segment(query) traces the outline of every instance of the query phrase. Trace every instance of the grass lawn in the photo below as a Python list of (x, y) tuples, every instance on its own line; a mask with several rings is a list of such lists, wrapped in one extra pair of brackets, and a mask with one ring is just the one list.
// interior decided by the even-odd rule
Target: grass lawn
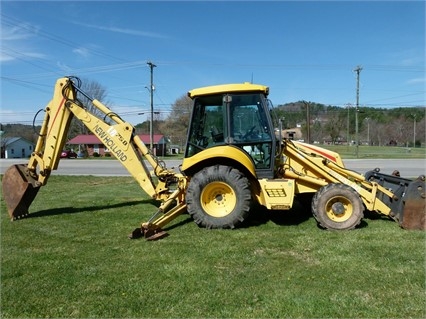
[(317, 146), (319, 146), (336, 152), (340, 154), (343, 159), (364, 158), (374, 158), (397, 159), (403, 158), (410, 159), (417, 159), (422, 158), (426, 159), (426, 149), (423, 147), (412, 148), (406, 147), (377, 146), (367, 146), (363, 145), (358, 147), (358, 158), (356, 155), (356, 149), (355, 145), (327, 145), (321, 144)]
[[(417, 159), (421, 158), (426, 159), (426, 147), (419, 147), (415, 148), (409, 147), (376, 146), (371, 146), (361, 145), (358, 148), (358, 158), (363, 159), (373, 159), (377, 158), (394, 159), (399, 159), (403, 158), (412, 159)], [(334, 151), (340, 154), (343, 159), (353, 159), (357, 158), (356, 153), (356, 149), (355, 145), (336, 145), (318, 144), (317, 146)], [(183, 153), (178, 155), (159, 157), (159, 158), (167, 160), (174, 159), (183, 159)], [(115, 157), (97, 157), (96, 159), (115, 160)]]
[(352, 231), (334, 232), (319, 229), (310, 213), (300, 205), (290, 211), (276, 212), (255, 211), (245, 226), (235, 230), (207, 230), (199, 228), (184, 214), (166, 228), (170, 236), (159, 241), (129, 240), (126, 235), (153, 214), (157, 204), (147, 197), (131, 177), (90, 177), (52, 176), (47, 185), (42, 188), (31, 207), (32, 217), (10, 222), (2, 199), (1, 206), (1, 318), (260, 318), (426, 318), (425, 271), (425, 232), (400, 230), (398, 224), (385, 218), (374, 216), (365, 219), (360, 228)]

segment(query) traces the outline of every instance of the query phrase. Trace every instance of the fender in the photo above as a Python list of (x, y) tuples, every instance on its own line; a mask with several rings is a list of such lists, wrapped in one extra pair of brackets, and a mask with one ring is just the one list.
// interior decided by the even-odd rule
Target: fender
[(231, 160), (237, 161), (247, 168), (248, 171), (255, 177), (257, 176), (254, 165), (249, 155), (244, 151), (238, 147), (226, 145), (227, 146), (219, 146), (207, 149), (192, 156), (184, 159), (181, 167), (182, 171), (185, 171), (205, 160), (217, 158), (219, 157), (224, 158), (228, 158)]

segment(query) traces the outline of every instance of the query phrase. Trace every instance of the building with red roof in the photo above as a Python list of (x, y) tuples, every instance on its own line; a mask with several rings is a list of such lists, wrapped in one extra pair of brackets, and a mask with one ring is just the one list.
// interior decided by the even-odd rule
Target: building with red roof
[[(81, 153), (87, 152), (87, 156), (111, 156), (110, 150), (102, 144), (98, 137), (94, 135), (89, 134), (87, 135), (79, 135), (68, 141), (67, 145), (76, 147), (72, 147), (76, 152)], [(153, 134), (153, 153), (158, 156), (163, 156), (167, 155), (170, 141), (164, 135), (158, 134)], [(145, 145), (149, 148), (150, 146), (150, 134), (140, 134), (139, 137)]]

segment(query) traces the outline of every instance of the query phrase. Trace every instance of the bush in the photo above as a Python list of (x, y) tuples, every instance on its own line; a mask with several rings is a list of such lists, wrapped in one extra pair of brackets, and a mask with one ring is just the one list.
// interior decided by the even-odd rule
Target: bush
[(100, 157), (100, 154), (98, 152), (94, 152), (93, 155), (93, 157)]
[(408, 147), (412, 147), (416, 148), (416, 147), (420, 148), (421, 146), (421, 142), (420, 140), (416, 140), (414, 145), (413, 146), (413, 142), (409, 142), (408, 145)]

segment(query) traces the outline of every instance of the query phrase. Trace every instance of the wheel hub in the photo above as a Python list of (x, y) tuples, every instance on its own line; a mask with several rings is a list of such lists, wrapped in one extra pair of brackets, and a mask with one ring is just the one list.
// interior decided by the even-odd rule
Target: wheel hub
[(333, 213), (336, 215), (341, 215), (345, 213), (345, 209), (344, 205), (340, 202), (337, 202), (333, 204), (331, 208)]
[(226, 216), (231, 213), (234, 209), (237, 203), (236, 195), (233, 189), (227, 183), (219, 181), (215, 181), (206, 185), (201, 194), (201, 200), (202, 206), (206, 213), (214, 217), (222, 217)]
[(216, 202), (221, 202), (224, 198), (223, 199), (223, 194), (217, 194), (215, 197)]

